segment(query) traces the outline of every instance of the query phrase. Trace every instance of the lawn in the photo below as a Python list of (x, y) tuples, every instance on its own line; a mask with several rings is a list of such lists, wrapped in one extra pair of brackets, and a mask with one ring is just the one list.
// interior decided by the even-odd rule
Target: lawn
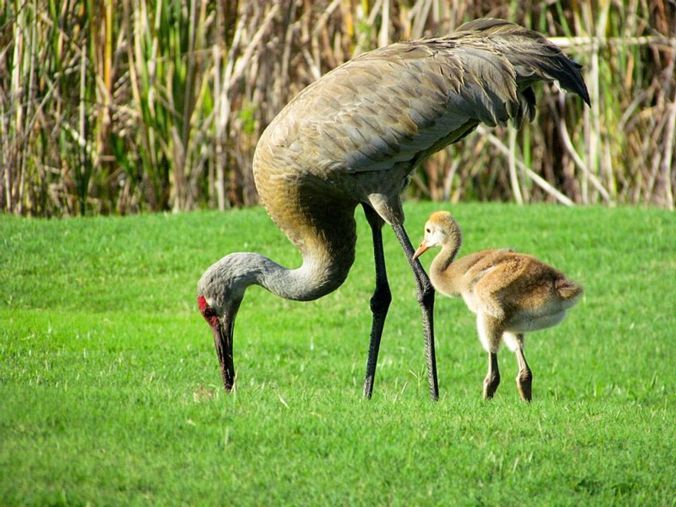
[[(529, 335), (526, 353), (534, 374), (532, 405), (520, 401), (515, 387), (516, 361), (507, 350), (500, 351), (502, 383), (493, 401), (479, 399), (487, 362), (476, 335), (473, 317), (461, 301), (436, 296), (437, 353), (441, 396), (436, 404), (429, 399), (424, 364), (422, 332), (413, 279), (391, 229), (384, 232), (393, 301), (384, 334), (373, 400), (361, 397), (370, 325), (369, 298), (375, 282), (369, 229), (359, 210), (357, 260), (344, 287), (317, 302), (299, 303), (278, 299), (257, 286), (248, 291), (235, 326), (236, 392), (224, 394), (210, 332), (195, 307), (195, 285), (204, 268), (231, 251), (258, 251), (287, 266), (297, 266), (300, 256), (260, 209), (166, 215), (39, 220), (0, 216), (0, 503), (4, 505), (175, 505), (518, 505), (675, 505), (676, 475), (674, 346), (676, 331), (676, 221), (672, 212), (656, 210), (466, 204), (452, 207), (465, 235), (461, 254), (484, 248), (509, 246), (536, 255), (586, 286), (585, 297), (560, 326)], [(408, 232), (416, 245), (428, 214), (441, 205), (411, 203), (406, 207)], [(427, 267), (433, 255), (422, 257)]]

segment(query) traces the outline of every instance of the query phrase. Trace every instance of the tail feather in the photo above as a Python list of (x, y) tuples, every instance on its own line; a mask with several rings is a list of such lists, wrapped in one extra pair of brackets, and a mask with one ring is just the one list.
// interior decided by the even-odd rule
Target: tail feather
[(572, 300), (577, 298), (582, 295), (584, 289), (580, 285), (572, 281), (565, 278), (561, 278), (555, 282), (555, 288), (560, 297), (564, 300)]
[(589, 94), (581, 72), (582, 66), (565, 55), (558, 46), (550, 42), (539, 33), (500, 19), (483, 18), (463, 24), (457, 31), (472, 32), (488, 39), (494, 44), (495, 48), (503, 54), (515, 68), (520, 89), (525, 90), (536, 80), (558, 81), (562, 88), (577, 94), (590, 106)]

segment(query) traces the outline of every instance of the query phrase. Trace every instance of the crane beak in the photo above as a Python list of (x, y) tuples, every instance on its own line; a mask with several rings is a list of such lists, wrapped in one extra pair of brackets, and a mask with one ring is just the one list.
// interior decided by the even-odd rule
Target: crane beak
[(232, 346), (233, 342), (233, 337), (234, 319), (237, 309), (231, 312), (227, 312), (221, 320), (215, 310), (211, 307), (203, 296), (198, 296), (198, 303), (200, 312), (209, 325), (213, 333), (215, 346), (220, 365), (221, 373), (224, 385), (226, 391), (231, 391), (234, 385), (235, 375)]
[(429, 249), (429, 246), (423, 241), (415, 252), (414, 252), (413, 257), (414, 261), (416, 259), (425, 252)]
[(214, 338), (214, 343), (219, 361), (222, 378), (226, 392), (230, 392), (233, 389), (235, 378), (232, 344), (233, 344), (232, 335), (233, 323), (231, 319), (226, 319), (230, 322), (219, 322), (217, 326), (212, 326), (212, 331)]

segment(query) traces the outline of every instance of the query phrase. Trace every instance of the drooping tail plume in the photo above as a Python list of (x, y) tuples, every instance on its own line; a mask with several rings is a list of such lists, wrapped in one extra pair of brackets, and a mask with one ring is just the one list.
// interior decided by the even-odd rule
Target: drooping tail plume
[(539, 33), (500, 19), (485, 18), (468, 22), (459, 27), (458, 31), (473, 32), (491, 41), (495, 48), (506, 57), (515, 68), (517, 75), (517, 82), (523, 91), (534, 82), (539, 80), (550, 81), (558, 81), (561, 87), (578, 95), (590, 106), (589, 94), (581, 72), (581, 65), (571, 59), (561, 51), (562, 50)]

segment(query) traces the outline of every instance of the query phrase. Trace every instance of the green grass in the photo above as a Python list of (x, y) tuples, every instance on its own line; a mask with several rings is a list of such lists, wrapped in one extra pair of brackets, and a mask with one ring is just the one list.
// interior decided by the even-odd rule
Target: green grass
[[(479, 399), (487, 361), (475, 333), (473, 317), (460, 300), (437, 298), (437, 348), (441, 393), (438, 404), (428, 400), (421, 329), (412, 276), (391, 230), (385, 232), (386, 252), (394, 299), (386, 326), (373, 400), (364, 401), (361, 392), (370, 324), (368, 303), (374, 280), (369, 230), (360, 212), (357, 261), (344, 287), (315, 303), (281, 301), (258, 287), (248, 290), (235, 329), (236, 394), (224, 395), (210, 333), (195, 307), (195, 285), (203, 269), (230, 251), (258, 251), (288, 265), (297, 265), (299, 256), (261, 210), (48, 221), (0, 216), (0, 503), (7, 505), (154, 504), (315, 505), (355, 504), (432, 505), (581, 505), (674, 505), (676, 482), (674, 431), (674, 372), (676, 224), (672, 213), (658, 210), (583, 208), (473, 204), (452, 207), (465, 233), (464, 253), (491, 246), (509, 246), (537, 255), (585, 285), (585, 297), (559, 327), (529, 335), (527, 356), (534, 373), (534, 403), (520, 403), (514, 384), (515, 360), (505, 349), (500, 353), (503, 383), (491, 403)], [(413, 242), (419, 242), (426, 217), (438, 204), (409, 204), (407, 226)]]

